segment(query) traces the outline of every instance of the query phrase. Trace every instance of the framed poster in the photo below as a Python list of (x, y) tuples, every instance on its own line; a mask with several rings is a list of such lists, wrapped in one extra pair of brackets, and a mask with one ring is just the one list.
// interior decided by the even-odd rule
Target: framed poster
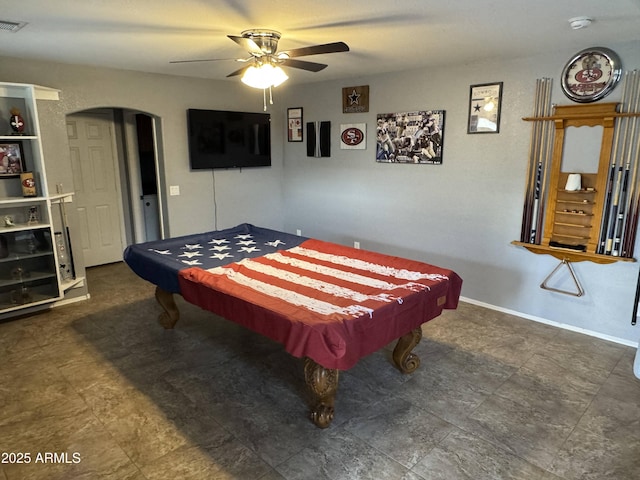
[(377, 114), (376, 148), (376, 161), (388, 163), (438, 164), (442, 164), (443, 145), (445, 122), (445, 110), (440, 110), (421, 111)]
[(288, 135), (288, 142), (303, 142), (303, 110), (301, 106), (296, 108), (291, 108), (287, 109)]
[(1, 143), (0, 144), (0, 177), (16, 177), (26, 170), (22, 142), (18, 141), (6, 141)]
[(471, 85), (470, 89), (469, 104), (468, 127), (468, 133), (499, 133), (500, 121), (502, 89), (503, 82), (485, 84)]

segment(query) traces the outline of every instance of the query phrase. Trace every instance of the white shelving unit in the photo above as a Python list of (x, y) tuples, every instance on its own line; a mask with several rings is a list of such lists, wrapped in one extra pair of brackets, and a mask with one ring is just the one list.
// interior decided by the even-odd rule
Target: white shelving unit
[[(77, 277), (72, 280), (62, 281), (54, 235), (56, 226), (61, 224), (63, 233), (67, 228), (62, 202), (72, 201), (73, 193), (49, 194), (45, 165), (39, 127), (36, 100), (58, 100), (58, 90), (32, 85), (0, 82), (0, 145), (20, 143), (23, 156), (25, 171), (33, 172), (36, 184), (37, 197), (23, 197), (20, 177), (0, 173), (0, 319), (33, 307), (46, 306), (64, 301), (66, 293), (75, 287), (84, 285), (85, 277)], [(10, 111), (13, 107), (19, 109), (25, 122), (25, 135), (13, 134), (9, 122)], [(56, 204), (61, 210), (53, 210)], [(36, 211), (36, 220), (31, 214)]]

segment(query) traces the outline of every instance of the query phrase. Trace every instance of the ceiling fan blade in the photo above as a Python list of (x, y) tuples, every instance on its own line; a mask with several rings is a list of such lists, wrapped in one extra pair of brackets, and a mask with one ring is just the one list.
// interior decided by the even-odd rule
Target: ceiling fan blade
[(226, 36), (231, 39), (252, 54), (263, 55), (264, 53), (260, 47), (251, 39), (247, 37), (230, 35)]
[(216, 59), (200, 59), (180, 60), (176, 60), (170, 61), (168, 62), (172, 64), (187, 63), (204, 62), (225, 61), (229, 61), (231, 60), (241, 62), (245, 62), (246, 60), (245, 59), (231, 58), (218, 58)]
[(296, 57), (320, 54), (343, 52), (349, 51), (349, 48), (347, 44), (343, 42), (334, 42), (332, 43), (299, 48), (281, 52), (282, 55), (286, 55), (291, 58)]
[(230, 77), (241, 75), (252, 65), (248, 65), (231, 73), (227, 75), (227, 78)]
[(318, 63), (298, 60), (292, 59), (287, 59), (280, 62), (285, 66), (314, 72), (318, 72), (322, 70), (327, 67), (327, 65)]
[(424, 16), (410, 12), (406, 13), (402, 13), (378, 15), (354, 19), (349, 19), (319, 24), (310, 24), (307, 22), (304, 26), (291, 28), (292, 31), (300, 31), (315, 30), (323, 28), (338, 28), (367, 26), (396, 27), (400, 24), (425, 22)]

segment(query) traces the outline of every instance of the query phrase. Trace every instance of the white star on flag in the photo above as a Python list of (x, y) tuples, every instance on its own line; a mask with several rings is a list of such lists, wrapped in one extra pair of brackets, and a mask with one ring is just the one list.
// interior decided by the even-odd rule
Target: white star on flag
[(190, 250), (199, 249), (204, 248), (199, 244), (185, 244), (185, 247), (183, 248), (186, 248)]
[(278, 239), (279, 240), (277, 240), (270, 242), (266, 242), (265, 245), (272, 246), (272, 247), (276, 247), (280, 245), (284, 245), (286, 243), (282, 241)]
[(243, 240), (238, 242), (237, 241), (236, 245), (243, 245), (247, 246), (250, 245), (254, 245), (256, 242), (252, 240)]
[(152, 251), (159, 254), (164, 255), (171, 255), (171, 254), (170, 250), (165, 250), (149, 249)]
[(244, 251), (250, 253), (254, 252), (255, 251), (259, 251), (261, 250), (256, 247), (250, 247), (246, 246), (239, 249), (240, 252)]
[(207, 243), (212, 244), (220, 245), (221, 244), (228, 243), (230, 242), (226, 239), (213, 239)]
[(202, 256), (202, 254), (198, 252), (185, 252), (177, 256), (180, 257), (184, 257), (191, 258), (197, 256)]
[(199, 262), (199, 260), (195, 259), (197, 260), (182, 260), (182, 262), (188, 265), (193, 266), (197, 265), (201, 265), (203, 264)]
[(240, 234), (236, 236), (233, 238), (238, 239), (244, 240), (248, 239), (253, 238), (252, 235), (248, 234)]
[(217, 253), (212, 255), (208, 258), (214, 258), (220, 260), (227, 258), (231, 258), (234, 256), (228, 253)]
[(221, 251), (230, 250), (231, 248), (227, 246), (221, 245), (223, 246), (218, 245), (209, 249), (209, 250), (214, 251)]

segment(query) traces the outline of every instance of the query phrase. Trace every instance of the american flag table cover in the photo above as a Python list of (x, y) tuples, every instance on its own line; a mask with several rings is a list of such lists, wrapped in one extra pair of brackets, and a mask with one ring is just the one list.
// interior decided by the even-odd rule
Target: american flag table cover
[(348, 370), (360, 359), (439, 315), (443, 308), (452, 309), (457, 307), (462, 284), (461, 278), (454, 271), (424, 263), (243, 224), (229, 229), (128, 246), (123, 258), (136, 274), (168, 292), (179, 293), (188, 301), (281, 343), (289, 353), (297, 357), (308, 357), (328, 369)]

